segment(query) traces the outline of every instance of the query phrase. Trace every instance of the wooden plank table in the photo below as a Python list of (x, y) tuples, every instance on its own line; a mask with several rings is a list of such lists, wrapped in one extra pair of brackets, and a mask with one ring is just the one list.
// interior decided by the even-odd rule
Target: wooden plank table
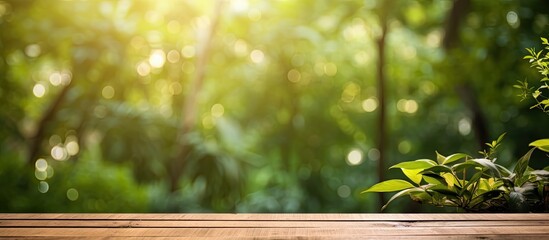
[(404, 238), (437, 239), (461, 239), (465, 238), (490, 239), (549, 239), (549, 214), (544, 214), (0, 214), (0, 238), (35, 239), (39, 238), (62, 239), (87, 238), (116, 239), (142, 239), (150, 238), (173, 239), (378, 239), (385, 238), (400, 239)]

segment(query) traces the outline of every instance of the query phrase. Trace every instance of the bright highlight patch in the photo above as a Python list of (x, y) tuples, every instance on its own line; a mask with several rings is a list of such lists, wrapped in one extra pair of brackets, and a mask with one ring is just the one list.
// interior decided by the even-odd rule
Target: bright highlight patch
[(258, 64), (264, 61), (265, 56), (263, 52), (260, 50), (256, 50), (258, 49), (254, 50), (250, 53), (250, 58), (252, 62)]
[(222, 117), (224, 113), (224, 109), (223, 105), (219, 104), (214, 104), (211, 108), (211, 114), (212, 116), (217, 118)]
[(155, 68), (159, 68), (163, 67), (164, 64), (166, 59), (166, 56), (163, 50), (159, 49), (158, 50), (154, 50), (151, 54), (149, 58), (149, 62), (152, 67)]
[(376, 110), (378, 105), (377, 99), (373, 97), (371, 98), (365, 99), (362, 103), (362, 107), (364, 111), (368, 112), (372, 112)]
[(36, 170), (41, 171), (46, 171), (46, 170), (48, 166), (48, 164), (46, 160), (42, 158), (41, 158), (39, 159), (35, 162), (35, 164)]
[(43, 84), (39, 83), (37, 83), (33, 88), (33, 93), (36, 97), (40, 98), (44, 96), (46, 92), (46, 88)]
[(354, 149), (348, 153), (346, 158), (348, 165), (354, 166), (357, 165), (361, 164), (363, 160), (363, 153), (361, 150), (357, 149)]

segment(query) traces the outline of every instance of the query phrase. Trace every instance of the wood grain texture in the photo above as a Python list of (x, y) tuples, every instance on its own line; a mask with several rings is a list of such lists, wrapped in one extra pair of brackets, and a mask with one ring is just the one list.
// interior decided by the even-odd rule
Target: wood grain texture
[(549, 239), (549, 215), (545, 214), (0, 214), (0, 238), (34, 239), (39, 238), (61, 239), (84, 238), (95, 239), (114, 238), (203, 239), (351, 239), (410, 238), (433, 239), (448, 238), (453, 239), (472, 238), (495, 239)]

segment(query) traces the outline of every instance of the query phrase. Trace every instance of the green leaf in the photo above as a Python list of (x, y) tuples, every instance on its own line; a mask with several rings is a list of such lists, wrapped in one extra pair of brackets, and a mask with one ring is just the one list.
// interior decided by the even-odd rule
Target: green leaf
[(442, 176), (445, 180), (448, 186), (448, 187), (452, 187), (455, 186), (456, 180), (457, 180), (452, 173), (446, 172), (448, 173), (443, 173)]
[(467, 154), (461, 153), (455, 153), (457, 154), (453, 154), (445, 158), (445, 159), (442, 164), (448, 164), (456, 161), (461, 159), (469, 157)]
[(548, 152), (549, 152), (549, 139), (539, 139), (529, 144), (529, 146), (535, 147), (543, 151)]
[(437, 161), (439, 164), (443, 164), (443, 163), (446, 159), (446, 157), (442, 155), (437, 151), (436, 152), (437, 157)]
[(513, 171), (516, 175), (516, 178), (514, 179), (521, 179), (525, 172), (528, 166), (531, 155), (535, 148), (532, 148), (522, 157), (519, 159)]
[(549, 45), (549, 43), (547, 39), (548, 38), (541, 37), (542, 43), (542, 44)]
[(432, 203), (433, 199), (433, 197), (426, 192), (424, 191), (420, 191), (416, 192), (411, 192), (409, 195), (412, 200), (421, 203)]
[(465, 169), (472, 167), (479, 167), (479, 164), (473, 161), (467, 161), (465, 162), (456, 164), (452, 166), (452, 170), (456, 172), (459, 172), (464, 170)]
[(522, 194), (518, 192), (512, 191), (514, 192), (510, 192), (509, 197), (509, 208), (514, 212), (527, 212), (529, 207), (528, 208), (527, 198)]
[(507, 133), (502, 133), (498, 138), (496, 141), (496, 143), (501, 143), (506, 134)]
[(443, 185), (447, 186), (448, 185), (445, 179), (439, 175), (435, 174), (427, 173), (422, 175), (424, 180), (428, 183), (430, 184), (439, 185)]
[(410, 180), (419, 185), (422, 179), (422, 175), (418, 173), (424, 169), (401, 169), (402, 171)]
[(484, 202), (492, 199), (496, 199), (500, 197), (501, 197), (502, 193), (504, 193), (504, 191), (499, 189), (494, 189), (496, 190), (491, 190), (481, 194), (479, 196), (475, 197), (473, 202), (471, 203), (476, 205), (476, 204)]
[(497, 174), (498, 177), (502, 176), (498, 168), (495, 163), (488, 159), (471, 159), (470, 161), (476, 162), (477, 163), (485, 168), (486, 168)]
[(549, 171), (545, 170), (533, 170), (535, 171), (531, 171), (530, 174), (535, 175), (539, 177), (543, 177), (545, 178), (549, 177)]
[(502, 176), (508, 177), (509, 176), (513, 173), (508, 169), (498, 164), (496, 164), (496, 166), (500, 172)]
[(362, 192), (362, 193), (375, 192), (392, 192), (414, 187), (414, 185), (413, 185), (407, 181), (398, 179), (392, 179), (394, 180), (389, 180), (378, 183), (374, 185), (368, 189)]
[[(485, 192), (491, 190), (490, 183), (489, 185), (489, 180), (484, 178), (480, 178), (478, 182), (478, 188), (477, 193), (480, 193)], [(480, 171), (479, 173), (481, 173)]]
[(412, 161), (402, 162), (391, 167), (389, 168), (413, 169), (425, 169), (436, 165), (436, 162), (432, 160), (426, 159), (420, 159), (418, 160)]
[(426, 169), (419, 173), (422, 173), (420, 174), (431, 172), (435, 173), (439, 173), (452, 172), (452, 169), (444, 165), (438, 165)]
[(526, 48), (526, 49), (529, 53), (531, 55), (535, 55), (535, 49), (533, 48)]
[(501, 174), (496, 164), (491, 161), (488, 159), (471, 159), (463, 163), (457, 164), (452, 167), (453, 170), (457, 172), (464, 170), (465, 168), (472, 167), (480, 167), (484, 169), (489, 169), (499, 177)]
[(453, 197), (451, 198), (459, 197), (458, 193), (447, 187), (439, 185), (431, 187), (428, 189), (444, 195), (448, 197)]
[(394, 200), (398, 198), (412, 193), (425, 192), (425, 190), (421, 188), (417, 187), (416, 188), (406, 189), (399, 192), (392, 196), (384, 206), (382, 206), (381, 211), (382, 211)]
[(481, 179), (483, 173), (485, 172), (481, 171), (478, 171), (480, 172), (475, 173), (464, 187), (463, 189), (467, 189), (470, 185), (478, 181), (480, 180), (478, 179)]

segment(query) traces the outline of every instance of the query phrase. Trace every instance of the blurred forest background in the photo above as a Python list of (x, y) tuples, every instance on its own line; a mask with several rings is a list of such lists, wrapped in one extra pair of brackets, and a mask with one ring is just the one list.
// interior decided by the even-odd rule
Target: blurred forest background
[[(507, 133), (498, 158), (500, 165), (511, 166), (527, 150), (529, 141), (549, 137), (547, 117), (542, 111), (528, 110), (534, 101), (521, 101), (512, 86), (519, 80), (539, 81), (537, 74), (523, 58), (527, 47), (541, 48), (540, 38), (549, 34), (549, 4), (543, 0), (341, 0), (207, 0), (88, 0), (0, 0), (0, 212), (379, 212), (380, 196), (359, 193), (382, 179), (402, 176), (400, 172), (386, 168), (398, 162), (457, 152), (475, 154), (484, 147), (483, 143)], [(389, 212), (436, 211), (404, 199), (388, 208)]]

